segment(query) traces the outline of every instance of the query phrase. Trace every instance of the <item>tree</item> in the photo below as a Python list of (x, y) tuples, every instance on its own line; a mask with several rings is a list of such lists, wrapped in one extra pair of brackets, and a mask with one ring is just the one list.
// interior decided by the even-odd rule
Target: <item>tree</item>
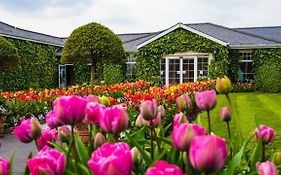
[(0, 71), (3, 71), (8, 69), (17, 68), (19, 66), (20, 62), (20, 61), (17, 48), (16, 47), (12, 45), (13, 44), (1, 36), (0, 37)]
[(118, 36), (114, 34), (111, 30), (104, 26), (98, 23), (89, 23), (74, 30), (71, 34), (67, 39), (64, 46), (62, 55), (62, 59), (61, 61), (63, 64), (68, 63), (84, 63), (86, 64), (91, 63), (91, 88), (94, 84), (94, 73), (96, 64), (99, 62), (105, 63), (106, 62), (117, 63), (121, 63), (125, 61), (125, 54), (122, 42)]

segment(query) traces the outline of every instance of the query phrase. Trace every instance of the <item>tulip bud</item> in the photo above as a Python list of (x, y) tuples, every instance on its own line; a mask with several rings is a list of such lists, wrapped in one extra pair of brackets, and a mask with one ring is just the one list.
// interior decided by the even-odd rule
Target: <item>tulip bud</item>
[(178, 97), (177, 96), (176, 103), (178, 107), (179, 111), (184, 111), (190, 108), (191, 106), (191, 101), (188, 94), (184, 94), (182, 95)]
[(220, 116), (222, 121), (229, 122), (231, 119), (231, 114), (230, 109), (226, 106), (227, 107), (222, 107), (220, 111)]
[(163, 160), (159, 160), (154, 166), (147, 169), (146, 175), (184, 175), (184, 174), (180, 168), (176, 165), (167, 163), (167, 162)]
[(65, 125), (62, 126), (58, 128), (58, 132), (59, 140), (64, 143), (69, 143), (70, 137), (71, 136), (71, 132), (69, 128)]
[(0, 158), (0, 174), (3, 175), (8, 175), (9, 171), (10, 163), (9, 161), (1, 157)]
[(95, 149), (103, 145), (106, 141), (106, 140), (103, 134), (101, 133), (97, 133), (94, 140), (94, 145)]
[(148, 121), (144, 120), (144, 119), (141, 114), (137, 117), (136, 122), (136, 126), (140, 128), (143, 126), (147, 126), (148, 125)]
[(208, 90), (206, 91), (200, 92), (196, 92), (195, 95), (195, 101), (198, 108), (199, 109), (203, 111), (211, 110), (215, 107), (216, 103), (216, 94), (215, 90)]
[(110, 106), (110, 102), (108, 98), (109, 97), (103, 96), (101, 97), (99, 97), (99, 101), (101, 105), (102, 104), (108, 107)]
[(164, 117), (165, 113), (165, 108), (161, 105), (159, 105), (158, 108), (158, 113), (160, 113), (162, 118)]
[(132, 157), (135, 164), (140, 164), (142, 160), (142, 157), (138, 149), (136, 148), (138, 147), (133, 147), (131, 150)]
[(158, 110), (157, 104), (155, 100), (145, 100), (147, 101), (143, 101), (140, 106), (140, 112), (145, 120), (151, 120), (155, 118), (157, 116)]
[(267, 162), (257, 163), (257, 167), (259, 175), (279, 175), (278, 171), (275, 165), (269, 161), (265, 161)]
[(224, 94), (225, 94), (229, 93), (232, 89), (232, 85), (230, 79), (226, 76), (223, 77), (225, 78), (219, 78), (218, 76), (216, 83), (216, 89), (219, 93)]
[(188, 122), (188, 120), (186, 116), (181, 112), (179, 113), (178, 113), (174, 116), (173, 123), (173, 127), (179, 126), (179, 125), (183, 123)]
[(272, 141), (275, 135), (275, 131), (271, 128), (265, 125), (260, 125), (258, 130), (258, 127), (255, 131), (255, 135), (256, 139), (261, 138), (263, 143), (266, 144), (270, 144)]
[(281, 153), (279, 152), (275, 153), (274, 153), (272, 158), (272, 162), (277, 166), (281, 165)]
[(31, 117), (32, 129), (32, 137), (34, 140), (38, 139), (41, 135), (41, 130), (42, 132), (41, 125), (38, 120), (38, 119), (33, 117), (32, 119)]

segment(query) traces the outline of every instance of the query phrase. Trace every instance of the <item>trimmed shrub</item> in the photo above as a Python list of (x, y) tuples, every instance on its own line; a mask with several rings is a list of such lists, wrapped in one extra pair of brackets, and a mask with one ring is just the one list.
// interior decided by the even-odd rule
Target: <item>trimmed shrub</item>
[(5, 70), (19, 67), (19, 64), (20, 62), (17, 48), (10, 42), (1, 36), (0, 37), (0, 71), (5, 71)]

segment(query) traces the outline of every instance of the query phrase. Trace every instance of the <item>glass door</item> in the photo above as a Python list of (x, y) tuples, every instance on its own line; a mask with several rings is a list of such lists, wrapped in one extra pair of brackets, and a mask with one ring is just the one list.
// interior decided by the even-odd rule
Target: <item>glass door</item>
[(179, 84), (180, 82), (180, 59), (169, 59), (169, 84), (174, 85)]
[(195, 59), (196, 61), (195, 57), (189, 57), (191, 58), (186, 58), (182, 59), (183, 70), (182, 72), (183, 74), (183, 78), (182, 83), (193, 82), (195, 81)]

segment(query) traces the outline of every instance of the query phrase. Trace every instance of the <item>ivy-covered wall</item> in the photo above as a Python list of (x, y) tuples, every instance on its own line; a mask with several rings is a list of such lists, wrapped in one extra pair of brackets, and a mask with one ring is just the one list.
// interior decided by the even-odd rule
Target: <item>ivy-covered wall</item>
[(0, 89), (4, 90), (11, 90), (13, 91), (26, 89), (32, 87), (39, 88), (57, 87), (58, 82), (58, 66), (60, 58), (56, 57), (56, 47), (22, 40), (13, 39), (7, 38), (18, 50), (19, 55), (20, 59), (20, 68), (15, 70), (5, 71), (6, 72), (0, 71)]
[(253, 61), (254, 67), (254, 79), (256, 84), (256, 88), (261, 91), (268, 92), (280, 92), (281, 90), (281, 49), (259, 49), (253, 51), (254, 63)]
[[(137, 67), (137, 79), (143, 79), (149, 81), (159, 76), (160, 62), (159, 62), (163, 55), (169, 54), (173, 54), (177, 52), (183, 52), (192, 51), (206, 53), (214, 53), (214, 50), (216, 50), (215, 59), (212, 60), (209, 69), (209, 76), (214, 77), (232, 74), (234, 70), (229, 70), (229, 66), (231, 63), (229, 57), (229, 52), (228, 48), (212, 41), (201, 36), (188, 31), (183, 29), (178, 29), (150, 43), (139, 50), (135, 54), (136, 61)], [(234, 77), (238, 75), (232, 75), (230, 77)], [(238, 69), (238, 67), (235, 68)]]

